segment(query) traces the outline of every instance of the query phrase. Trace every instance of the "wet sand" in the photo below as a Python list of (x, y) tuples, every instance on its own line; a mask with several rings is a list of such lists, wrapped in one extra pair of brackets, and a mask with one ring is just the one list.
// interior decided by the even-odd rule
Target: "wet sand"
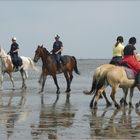
[[(113, 105), (107, 109), (104, 99), (101, 99), (98, 103), (98, 110), (90, 109), (89, 104), (92, 96), (84, 95), (82, 90), (89, 90), (91, 86), (93, 72), (96, 67), (104, 63), (108, 63), (108, 60), (78, 60), (78, 65), (81, 75), (74, 74), (74, 78), (71, 87), (71, 94), (65, 94), (66, 84), (63, 74), (58, 75), (58, 82), (60, 87), (61, 93), (58, 98), (55, 92), (56, 92), (56, 88), (53, 81), (51, 77), (48, 77), (45, 86), (44, 96), (39, 94), (40, 86), (38, 83), (39, 73), (31, 70), (29, 70), (29, 77), (27, 81), (27, 89), (25, 90), (20, 89), (21, 85), (20, 73), (15, 73), (14, 76), (16, 89), (12, 91), (12, 86), (9, 80), (8, 76), (5, 75), (3, 86), (3, 90), (0, 93), (0, 140), (40, 140), (47, 140), (52, 139), (65, 140), (94, 139), (92, 140), (101, 139), (140, 139), (140, 108), (136, 109), (137, 108), (130, 109), (128, 107), (117, 110)], [(140, 95), (137, 89), (135, 89), (134, 93), (133, 102), (134, 106), (140, 99)], [(119, 101), (123, 94), (121, 89), (119, 89), (116, 95), (117, 102)], [(107, 88), (107, 96), (111, 102), (110, 93), (110, 88)], [(37, 66), (40, 67), (41, 63)]]

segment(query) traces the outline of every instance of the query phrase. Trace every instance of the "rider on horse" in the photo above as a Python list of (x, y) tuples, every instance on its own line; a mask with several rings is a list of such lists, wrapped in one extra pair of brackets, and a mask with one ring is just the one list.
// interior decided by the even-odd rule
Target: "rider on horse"
[(12, 61), (13, 65), (14, 65), (13, 69), (15, 72), (19, 70), (19, 68), (18, 67), (22, 65), (22, 61), (20, 57), (18, 56), (19, 46), (17, 42), (16, 41), (16, 37), (13, 37), (12, 40), (12, 42), (10, 50), (8, 54), (10, 54)]
[(54, 54), (57, 64), (57, 66), (58, 72), (61, 68), (61, 61), (60, 63), (61, 59), (61, 53), (63, 49), (63, 43), (58, 39), (60, 38), (57, 34), (55, 37), (55, 42), (54, 42), (52, 51), (50, 51)]

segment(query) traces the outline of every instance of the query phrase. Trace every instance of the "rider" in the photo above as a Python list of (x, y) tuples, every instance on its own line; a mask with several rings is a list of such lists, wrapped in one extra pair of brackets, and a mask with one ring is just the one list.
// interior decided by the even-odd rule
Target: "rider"
[(122, 36), (118, 36), (116, 42), (115, 46), (113, 48), (113, 56), (110, 62), (111, 63), (109, 64), (120, 65), (123, 55), (124, 46), (123, 43), (123, 37)]
[(136, 39), (135, 37), (131, 37), (129, 40), (129, 41), (128, 45), (125, 46), (124, 51), (124, 56), (121, 63), (122, 65), (126, 65), (133, 70), (136, 75), (135, 81), (135, 85), (138, 86), (139, 90), (140, 90), (139, 86), (140, 88), (140, 62), (138, 62), (138, 60), (136, 58), (137, 53), (136, 49), (134, 45), (136, 44)]
[(16, 37), (13, 37), (12, 40), (12, 42), (10, 50), (8, 54), (10, 54), (10, 56), (11, 56), (14, 67), (13, 68), (14, 71), (18, 71), (18, 66), (20, 65), (20, 61), (18, 56), (19, 46), (17, 42), (16, 41)]
[(53, 48), (51, 52), (53, 53), (57, 62), (57, 66), (58, 72), (61, 68), (61, 62), (60, 64), (61, 59), (61, 55), (63, 48), (63, 43), (58, 39), (60, 38), (57, 34), (55, 37), (55, 42), (53, 44)]

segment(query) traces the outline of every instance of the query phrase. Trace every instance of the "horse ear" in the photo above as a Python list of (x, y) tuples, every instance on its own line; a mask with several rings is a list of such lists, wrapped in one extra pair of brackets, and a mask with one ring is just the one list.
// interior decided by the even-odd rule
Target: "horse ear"
[(41, 46), (43, 49), (43, 44)]

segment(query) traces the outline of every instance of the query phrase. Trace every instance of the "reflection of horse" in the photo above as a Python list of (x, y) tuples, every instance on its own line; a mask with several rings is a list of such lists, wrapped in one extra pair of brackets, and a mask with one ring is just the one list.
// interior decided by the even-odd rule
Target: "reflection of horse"
[(69, 100), (67, 100), (69, 98), (67, 98), (65, 103), (62, 107), (58, 106), (60, 107), (54, 105), (49, 107), (42, 103), (41, 106), (39, 118), (39, 120), (38, 124), (32, 124), (31, 128), (32, 128), (31, 134), (32, 134), (33, 139), (39, 139), (49, 137), (46, 139), (59, 139), (57, 138), (61, 137), (59, 133), (57, 131), (58, 128), (62, 127), (66, 128), (70, 128), (72, 126), (74, 117), (75, 117), (75, 112), (73, 112), (73, 110)]
[(22, 90), (20, 94), (21, 94), (19, 101), (17, 101), (17, 104), (19, 105), (12, 105), (12, 98), (13, 100), (15, 96), (15, 92), (13, 91), (7, 94), (11, 95), (10, 96), (10, 98), (9, 98), (7, 103), (6, 104), (1, 106), (0, 124), (5, 124), (6, 128), (7, 135), (7, 139), (11, 139), (11, 138), (13, 134), (15, 130), (16, 132), (15, 125), (16, 127), (16, 122), (20, 123), (26, 120), (29, 114), (29, 112), (24, 110), (25, 109), (24, 106), (25, 108), (26, 98), (27, 94), (26, 94), (25, 90)]
[[(12, 75), (13, 70), (13, 66), (10, 55), (6, 54), (6, 53), (1, 47), (0, 50), (0, 85), (2, 89), (2, 87), (3, 77), (6, 72), (9, 76), (12, 83), (14, 89), (14, 81)], [(28, 75), (27, 71), (30, 67), (34, 69), (35, 69), (34, 64), (34, 63), (30, 57), (26, 57), (22, 56), (21, 57), (23, 64), (21, 68), (20, 67), (20, 71), (22, 79), (22, 88), (26, 88), (26, 85), (25, 81), (28, 77)]]
[[(115, 98), (115, 96), (116, 92), (119, 87), (122, 88), (125, 94), (125, 97), (126, 95), (127, 97), (128, 90), (130, 87), (130, 98), (129, 105), (132, 106), (132, 99), (134, 88), (134, 84), (135, 80), (134, 79), (130, 79), (128, 78), (124, 67), (119, 67), (117, 66), (115, 67), (110, 70), (105, 74), (100, 76), (102, 77), (101, 81), (100, 79), (98, 83), (100, 86), (99, 90), (97, 91), (92, 100), (90, 105), (91, 105), (92, 107), (93, 103), (95, 97), (94, 107), (96, 108), (97, 106), (97, 102), (99, 98), (100, 94), (102, 94), (102, 93), (106, 88), (109, 84), (112, 88), (111, 95), (110, 95), (114, 103), (115, 107), (120, 108), (120, 107)], [(125, 101), (126, 99), (126, 97), (124, 99)]]
[[(90, 117), (90, 131), (91, 139), (131, 139), (132, 137), (136, 137), (134, 138), (137, 139), (140, 137), (139, 133), (140, 128), (136, 129), (135, 124), (136, 126), (136, 117), (133, 117), (134, 113), (135, 114), (131, 108), (123, 108), (119, 110), (118, 109), (112, 110), (104, 110), (106, 111), (102, 113), (98, 113), (97, 110), (91, 110), (93, 111), (91, 116)], [(99, 115), (100, 114), (102, 115)], [(113, 115), (110, 115), (111, 114)]]
[[(43, 44), (42, 46), (38, 46), (35, 52), (34, 61), (35, 62), (36, 62), (41, 58), (43, 64), (42, 67), (42, 71), (41, 78), (43, 78), (42, 87), (40, 92), (43, 92), (46, 79), (47, 75), (51, 75), (53, 78), (55, 84), (57, 88), (57, 92), (55, 93), (60, 93), (59, 88), (57, 81), (57, 76), (56, 78), (57, 70), (56, 61), (53, 55), (52, 55), (48, 52), (46, 48), (43, 47)], [(73, 69), (78, 75), (79, 73), (79, 71), (78, 71), (76, 58), (73, 56), (64, 56), (64, 60), (66, 61), (65, 64), (62, 65), (62, 70), (61, 74), (63, 72), (67, 82), (67, 87), (66, 92), (70, 92), (71, 90), (70, 88), (73, 77)]]

